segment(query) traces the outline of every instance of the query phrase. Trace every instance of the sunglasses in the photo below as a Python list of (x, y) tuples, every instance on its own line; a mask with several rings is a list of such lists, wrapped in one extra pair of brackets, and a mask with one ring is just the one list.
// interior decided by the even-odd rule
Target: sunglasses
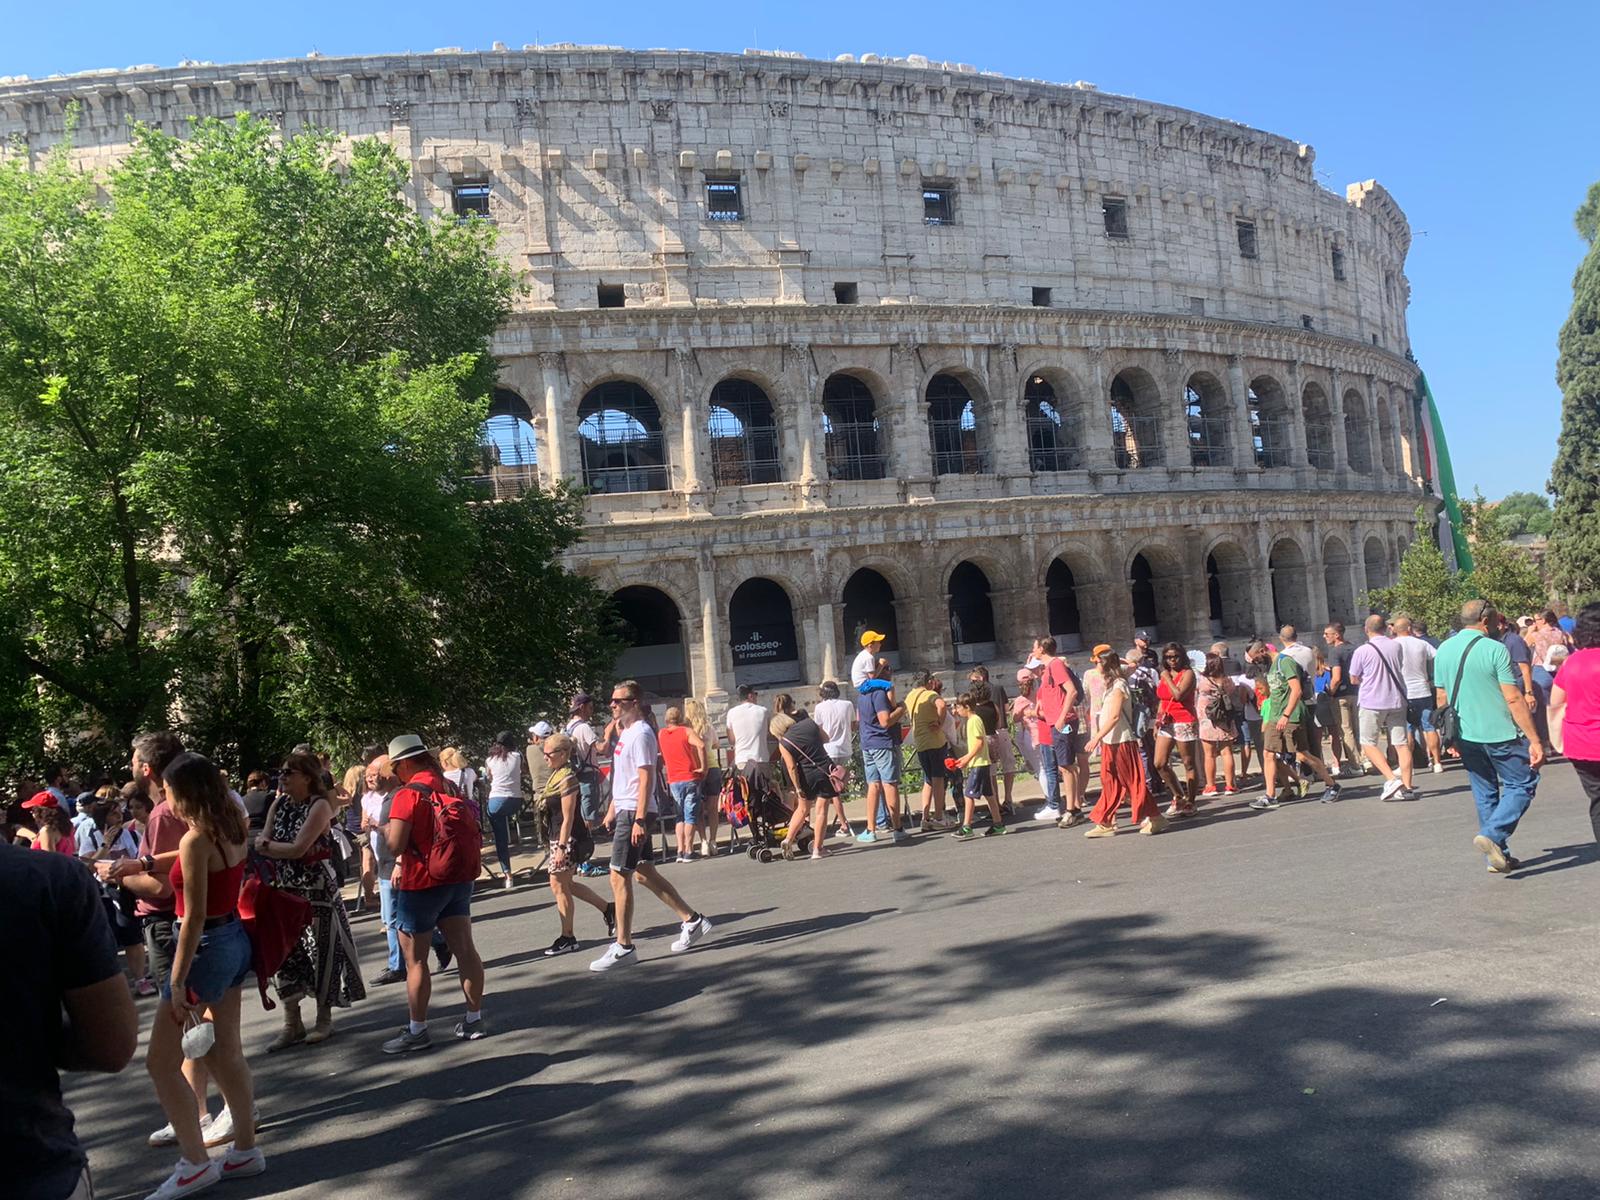
[(614, 705), (619, 704), (626, 704), (635, 702), (637, 698), (629, 696), (624, 696), (620, 697), (614, 696), (610, 698), (609, 703)]

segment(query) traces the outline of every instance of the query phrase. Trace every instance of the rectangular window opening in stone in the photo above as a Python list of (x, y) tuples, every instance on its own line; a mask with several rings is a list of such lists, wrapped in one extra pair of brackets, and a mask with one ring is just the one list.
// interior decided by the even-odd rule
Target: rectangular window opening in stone
[(1371, 341), (1374, 346), (1379, 345), (1379, 335), (1376, 333), (1371, 333)]
[(854, 282), (835, 282), (832, 287), (836, 304), (858, 304), (858, 284)]
[(599, 308), (621, 308), (625, 306), (625, 295), (623, 285), (607, 284), (597, 284), (597, 303)]
[(458, 178), (452, 185), (452, 201), (454, 214), (459, 221), (475, 218), (490, 219), (491, 186), (486, 178)]
[(1188, 310), (1190, 315), (1194, 316), (1203, 317), (1206, 311), (1205, 298), (1192, 296), (1188, 298)]
[(1106, 198), (1102, 205), (1104, 228), (1107, 237), (1125, 239), (1130, 236), (1127, 219), (1127, 209), (1126, 200), (1121, 198)]
[(1249, 259), (1257, 258), (1257, 247), (1256, 228), (1254, 223), (1249, 221), (1236, 221), (1236, 232), (1239, 250), (1242, 257)]
[(1040, 287), (1036, 286), (1031, 288), (1032, 296), (1032, 305), (1038, 307), (1052, 307), (1052, 289), (1048, 287)]
[(1334, 281), (1345, 281), (1346, 277), (1344, 255), (1342, 249), (1336, 247), (1331, 250), (1331, 262)]
[(707, 176), (705, 181), (706, 213), (708, 220), (719, 222), (738, 222), (744, 220), (745, 212), (743, 207), (741, 183), (737, 177), (723, 176)]
[(1301, 321), (1303, 329), (1310, 330), (1314, 329), (1313, 319), (1311, 315), (1307, 314), (1301, 314)]
[(945, 185), (935, 186), (923, 185), (924, 224), (934, 226), (954, 224), (954, 187)]

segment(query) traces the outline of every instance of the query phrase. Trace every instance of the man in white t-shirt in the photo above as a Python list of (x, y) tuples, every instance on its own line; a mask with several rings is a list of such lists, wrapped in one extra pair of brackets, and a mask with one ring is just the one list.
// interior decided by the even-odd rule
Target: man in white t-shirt
[(639, 684), (631, 679), (613, 685), (610, 704), (619, 733), (613, 756), (611, 802), (606, 819), (613, 829), (610, 869), (616, 914), (616, 940), (589, 968), (599, 973), (638, 961), (631, 938), (633, 911), (633, 878), (635, 873), (648, 890), (678, 915), (682, 923), (680, 935), (671, 945), (671, 951), (681, 954), (713, 931), (713, 923), (688, 906), (677, 889), (660, 874), (653, 863), (654, 784), (660, 753), (655, 733), (641, 717)]
[(854, 754), (854, 734), (857, 718), (856, 706), (850, 701), (841, 698), (839, 684), (829, 679), (818, 688), (820, 698), (812, 709), (812, 717), (823, 733), (826, 753), (845, 783), (835, 798), (841, 834), (853, 836), (853, 829), (844, 809), (844, 802), (847, 794), (850, 768)]
[(726, 715), (726, 725), (733, 752), (734, 765), (748, 780), (764, 773), (769, 760), (768, 739), (769, 713), (758, 702), (758, 691), (753, 685), (744, 685), (739, 690), (742, 703), (730, 707)]
[(858, 690), (864, 682), (874, 677), (880, 650), (886, 640), (884, 635), (871, 629), (863, 632), (860, 638), (861, 650), (852, 662), (851, 671), (852, 686)]
[(1441, 741), (1433, 720), (1435, 708), (1435, 684), (1433, 668), (1436, 651), (1434, 647), (1416, 635), (1409, 617), (1398, 615), (1391, 620), (1391, 631), (1400, 652), (1401, 679), (1405, 686), (1408, 732), (1414, 741), (1420, 738), (1426, 750), (1433, 774), (1444, 772)]
[(1292, 625), (1285, 624), (1280, 629), (1281, 652), (1290, 656), (1301, 669), (1308, 680), (1314, 679), (1316, 675), (1315, 652), (1312, 648), (1298, 641), (1296, 628)]

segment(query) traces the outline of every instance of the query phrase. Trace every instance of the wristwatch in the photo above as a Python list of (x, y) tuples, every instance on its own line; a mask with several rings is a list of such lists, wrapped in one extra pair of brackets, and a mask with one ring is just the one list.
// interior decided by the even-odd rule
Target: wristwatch
[(138, 860), (141, 866), (143, 873), (147, 874), (153, 872), (154, 862), (153, 856), (143, 855)]

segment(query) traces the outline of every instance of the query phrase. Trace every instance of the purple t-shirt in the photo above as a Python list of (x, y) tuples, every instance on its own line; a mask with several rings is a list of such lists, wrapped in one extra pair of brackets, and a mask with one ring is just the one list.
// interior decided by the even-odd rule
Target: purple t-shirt
[(1403, 678), (1400, 648), (1394, 639), (1384, 635), (1377, 635), (1357, 649), (1350, 663), (1350, 675), (1359, 680), (1358, 707), (1367, 710), (1399, 710), (1406, 708), (1406, 698), (1401, 682)]
[(1600, 648), (1589, 648), (1572, 653), (1557, 672), (1554, 683), (1564, 691), (1566, 700), (1563, 728), (1564, 752), (1568, 758), (1588, 762), (1600, 762)]

